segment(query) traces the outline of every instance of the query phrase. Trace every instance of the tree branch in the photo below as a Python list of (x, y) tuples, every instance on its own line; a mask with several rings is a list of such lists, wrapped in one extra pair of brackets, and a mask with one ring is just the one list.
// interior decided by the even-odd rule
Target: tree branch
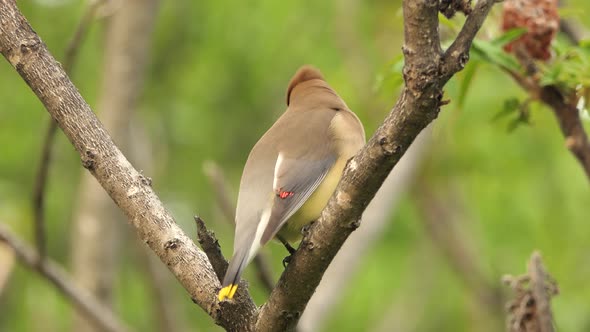
[[(442, 102), (442, 89), (454, 72), (452, 68), (462, 68), (445, 63), (454, 59), (441, 60), (443, 56), (438, 38), (438, 0), (404, 0), (404, 25), (406, 40), (403, 50), (406, 58), (404, 77), (406, 84), (398, 101), (389, 115), (361, 152), (348, 163), (342, 179), (319, 220), (306, 230), (306, 234), (298, 250), (259, 314), (255, 326), (251, 324), (258, 310), (245, 289), (241, 287), (235, 300), (217, 303), (216, 294), (220, 284), (209, 262), (204, 255), (180, 229), (151, 188), (151, 181), (135, 170), (119, 150), (66, 75), (18, 10), (14, 0), (1, 0), (0, 13), (4, 20), (0, 28), (0, 51), (38, 96), (81, 156), (83, 165), (94, 175), (115, 202), (125, 213), (141, 239), (160, 257), (198, 304), (215, 319), (217, 323), (229, 330), (246, 330), (283, 331), (294, 327), (328, 265), (351, 232), (359, 226), (362, 213), (391, 170), (408, 148), (418, 133), (437, 117)], [(472, 15), (483, 20), (495, 0), (481, 0)], [(442, 68), (451, 68), (442, 76)]]
[(562, 133), (565, 138), (565, 145), (578, 160), (590, 181), (590, 142), (581, 121), (579, 111), (576, 106), (567, 102), (565, 97), (557, 86), (550, 85), (541, 87), (540, 86), (539, 95), (540, 100), (550, 107), (554, 114), (560, 127)]
[(565, 139), (565, 145), (577, 159), (589, 180), (590, 180), (590, 141), (582, 123), (577, 105), (573, 102), (578, 99), (573, 95), (566, 95), (557, 85), (548, 85), (542, 86), (535, 75), (539, 70), (531, 57), (524, 51), (517, 51), (517, 57), (521, 63), (529, 72), (526, 76), (504, 67), (500, 67), (511, 76), (533, 99), (537, 99), (544, 103), (551, 109), (555, 116), (561, 131)]
[[(102, 123), (121, 149), (130, 150), (129, 130), (143, 87), (145, 72), (150, 56), (152, 34), (159, 8), (159, 0), (130, 0), (119, 2), (102, 24), (103, 36), (101, 81), (96, 105), (96, 111)], [(77, 203), (73, 211), (73, 223), (71, 233), (71, 259), (72, 273), (78, 282), (96, 295), (102, 303), (113, 306), (113, 290), (118, 268), (122, 240), (126, 233), (121, 222), (123, 217), (108, 195), (90, 173), (84, 171), (80, 178)], [(101, 332), (82, 317), (75, 316), (72, 329), (78, 332)]]
[[(467, 18), (462, 28), (456, 38), (448, 49), (444, 52), (444, 64), (442, 67), (442, 72), (445, 76), (453, 74), (463, 69), (469, 60), (469, 52), (473, 40), (481, 27), (493, 5), (494, 1), (482, 1), (480, 0)], [(495, 0), (495, 2), (500, 2), (503, 0)]]
[(365, 258), (367, 251), (375, 245), (383, 236), (383, 231), (392, 221), (392, 216), (398, 207), (398, 203), (407, 192), (410, 187), (414, 186), (416, 174), (421, 169), (421, 165), (427, 154), (428, 146), (432, 144), (432, 126), (429, 126), (419, 135), (384, 182), (381, 187), (363, 213), (363, 226), (351, 234), (339, 251), (327, 269), (319, 285), (306, 307), (298, 326), (298, 330), (302, 332), (321, 331), (323, 326), (329, 319), (346, 293), (341, 290), (350, 287), (353, 279), (357, 274), (362, 273), (360, 266)]
[(417, 189), (414, 193), (414, 199), (421, 214), (421, 220), (427, 235), (433, 245), (446, 259), (450, 267), (455, 270), (457, 278), (461, 280), (461, 284), (469, 290), (475, 302), (479, 314), (487, 315), (486, 317), (480, 316), (479, 322), (480, 326), (476, 330), (483, 331), (487, 330), (497, 331), (499, 327), (494, 318), (503, 317), (502, 294), (498, 286), (487, 278), (480, 265), (481, 258), (476, 254), (477, 250), (470, 241), (471, 237), (465, 233), (458, 223), (459, 216), (465, 209), (459, 196), (451, 187), (445, 188), (440, 193), (426, 183), (420, 183), (416, 185)]
[(81, 156), (83, 166), (92, 173), (115, 202), (124, 212), (141, 240), (148, 245), (169, 268), (197, 304), (212, 316), (216, 323), (231, 331), (243, 330), (244, 326), (248, 326), (256, 311), (256, 307), (249, 296), (246, 289), (242, 288), (234, 302), (220, 305), (217, 301), (216, 290), (220, 289), (220, 284), (207, 258), (182, 231), (151, 188), (151, 181), (136, 170), (119, 150), (59, 64), (52, 56), (17, 8), (14, 0), (0, 0), (0, 15), (3, 19), (0, 25), (0, 52), (13, 66), (42, 102)]
[(74, 281), (70, 279), (60, 266), (48, 259), (40, 261), (37, 253), (31, 248), (16, 238), (7, 228), (0, 224), (0, 241), (5, 243), (11, 247), (20, 261), (29, 268), (37, 272), (55, 286), (68, 300), (74, 304), (74, 308), (80, 311), (105, 331), (112, 332), (122, 332), (130, 330), (123, 323), (118, 320), (111, 310), (100, 303), (88, 292), (84, 289), (78, 287)]
[(557, 284), (546, 271), (542, 262), (540, 253), (536, 251), (531, 256), (528, 265), (528, 273), (517, 277), (509, 276), (504, 276), (503, 281), (511, 287), (515, 293), (515, 298), (508, 305), (509, 316), (508, 327), (509, 332), (555, 332), (550, 303), (551, 297), (557, 295), (559, 292)]
[[(455, 71), (463, 67), (456, 65), (449, 65), (447, 61), (457, 61), (451, 58), (443, 60), (438, 38), (438, 19), (437, 0), (405, 0), (404, 5), (405, 44), (403, 48), (405, 57), (404, 78), (407, 86), (402, 90), (400, 98), (384, 122), (362, 150), (348, 163), (343, 176), (334, 194), (323, 211), (319, 220), (309, 227), (297, 251), (279, 280), (268, 301), (262, 308), (256, 325), (257, 330), (272, 331), (281, 331), (293, 328), (297, 322), (327, 267), (348, 236), (359, 226), (362, 213), (389, 173), (421, 130), (437, 117), (442, 101), (442, 88)], [(470, 20), (477, 22), (483, 21), (495, 0), (480, 0), (471, 15), (475, 17)], [(441, 68), (448, 68), (449, 72), (442, 75)], [(474, 28), (482, 24), (473, 24)]]
[(578, 22), (572, 19), (560, 19), (560, 31), (569, 39), (571, 43), (575, 44), (579, 44), (582, 40), (589, 37), (590, 33)]
[(221, 248), (218, 241), (213, 232), (208, 230), (205, 225), (204, 221), (200, 217), (196, 216), (194, 218), (197, 228), (197, 233), (198, 241), (201, 246), (203, 250), (206, 254), (217, 276), (220, 281), (222, 280), (225, 274), (228, 267), (228, 263), (221, 251)]

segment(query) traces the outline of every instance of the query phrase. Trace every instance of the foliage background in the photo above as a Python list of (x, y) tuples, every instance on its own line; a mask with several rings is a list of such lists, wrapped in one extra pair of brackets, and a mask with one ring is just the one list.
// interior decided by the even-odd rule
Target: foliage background
[[(502, 316), (491, 314), (503, 309), (482, 307), (452, 264), (425, 230), (423, 193), (435, 192), (447, 207), (458, 210), (453, 220), (477, 256), (476, 265), (483, 270), (487, 281), (500, 287), (503, 273), (522, 274), (531, 251), (539, 248), (562, 293), (552, 302), (559, 331), (590, 331), (590, 262), (588, 205), (590, 193), (583, 171), (567, 150), (551, 112), (535, 103), (532, 107), (531, 124), (508, 132), (509, 118), (494, 120), (508, 98), (525, 96), (518, 86), (492, 65), (479, 65), (463, 105), (456, 103), (464, 72), (450, 82), (445, 93), (452, 101), (434, 123), (432, 142), (422, 169), (391, 220), (370, 251), (326, 325), (325, 331), (373, 330), (384, 324), (402, 331), (481, 331), (482, 316), (492, 320), (494, 328), (502, 325)], [(401, 52), (402, 32), (400, 1), (260, 1), (165, 1), (161, 3), (144, 93), (134, 122), (147, 133), (154, 161), (152, 179), (156, 190), (188, 234), (196, 234), (192, 216), (198, 213), (217, 233), (227, 257), (231, 254), (233, 231), (217, 207), (210, 184), (201, 168), (206, 160), (218, 162), (236, 193), (242, 166), (252, 145), (284, 110), (285, 88), (290, 77), (302, 63), (315, 64), (363, 122), (370, 136), (398, 97), (398, 80), (390, 68)], [(32, 243), (31, 192), (48, 114), (10, 65), (3, 60), (0, 69), (0, 220)], [(35, 274), (18, 265), (5, 289), (0, 290), (0, 331), (66, 331), (71, 325), (72, 309), (56, 290)], [(48, 241), (50, 255), (65, 266), (69, 264), (70, 224), (76, 202), (79, 176), (83, 171), (76, 153), (60, 132), (51, 170), (47, 203)], [(137, 261), (139, 247), (132, 232), (127, 231), (116, 288), (116, 309), (128, 324), (140, 331), (155, 331), (151, 292), (148, 280)], [(60, 57), (87, 3), (75, 0), (18, 1), (20, 8), (55, 56)], [(88, 102), (94, 107), (101, 76), (103, 31), (98, 21), (85, 42), (72, 78)], [(167, 284), (176, 299), (177, 319), (200, 331), (220, 330), (189, 298), (182, 288), (173, 281)], [(484, 38), (497, 32), (500, 5), (496, 7), (479, 36)], [(566, 11), (575, 18), (584, 17), (590, 6), (585, 0), (571, 1)], [(262, 304), (266, 296), (252, 270), (245, 273), (257, 302)], [(272, 267), (278, 278), (284, 250), (276, 244), (265, 248), (272, 256)]]

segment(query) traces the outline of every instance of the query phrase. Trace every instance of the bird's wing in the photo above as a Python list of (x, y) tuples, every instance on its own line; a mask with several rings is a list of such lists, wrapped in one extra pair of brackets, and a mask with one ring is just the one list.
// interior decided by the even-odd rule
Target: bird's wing
[(273, 183), (274, 199), (269, 220), (261, 239), (261, 244), (268, 242), (280, 229), (283, 225), (305, 202), (320, 184), (334, 164), (337, 158), (337, 154), (331, 149), (327, 147), (316, 147), (313, 159), (308, 159), (304, 157), (296, 159), (289, 158), (280, 153), (275, 166), (275, 175)]

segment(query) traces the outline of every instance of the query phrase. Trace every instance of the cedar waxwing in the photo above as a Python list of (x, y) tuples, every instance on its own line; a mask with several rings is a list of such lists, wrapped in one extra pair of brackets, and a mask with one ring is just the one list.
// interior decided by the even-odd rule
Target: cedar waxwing
[(292, 78), (287, 89), (287, 110), (262, 137), (252, 149), (245, 165), (241, 179), (236, 214), (236, 224), (233, 254), (218, 297), (220, 301), (234, 296), (243, 270), (256, 254), (260, 247), (276, 236), (282, 242), (300, 240), (302, 227), (317, 219), (333, 193), (339, 181), (347, 161), (357, 153), (365, 144), (364, 128), (358, 118), (326, 82), (319, 71), (309, 66), (302, 66)]

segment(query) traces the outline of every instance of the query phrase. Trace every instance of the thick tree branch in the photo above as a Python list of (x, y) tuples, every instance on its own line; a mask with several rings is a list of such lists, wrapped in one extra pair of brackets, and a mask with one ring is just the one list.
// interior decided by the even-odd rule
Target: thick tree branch
[(416, 139), (384, 182), (381, 187), (363, 213), (363, 227), (352, 233), (338, 252), (326, 271), (318, 287), (308, 303), (298, 326), (299, 332), (310, 332), (323, 330), (323, 325), (332, 317), (337, 306), (346, 293), (341, 290), (350, 287), (352, 281), (355, 276), (362, 273), (361, 265), (366, 256), (368, 250), (374, 246), (383, 236), (384, 229), (391, 224), (392, 218), (400, 200), (415, 183), (414, 178), (421, 168), (421, 164), (427, 155), (428, 147), (432, 142), (432, 126), (428, 126)]
[[(143, 89), (144, 75), (150, 56), (152, 33), (159, 7), (159, 0), (130, 0), (119, 2), (102, 24), (104, 29), (102, 77), (97, 101), (96, 111), (102, 123), (121, 149), (129, 150), (129, 128)], [(118, 269), (122, 238), (125, 234), (121, 221), (123, 217), (108, 195), (90, 173), (84, 171), (80, 179), (77, 200), (73, 213), (73, 223), (71, 233), (71, 250), (72, 273), (78, 282), (96, 295), (103, 304), (112, 305), (114, 294), (113, 289)], [(73, 330), (80, 332), (101, 332), (80, 316), (74, 317)]]
[[(151, 181), (136, 171), (118, 149), (63, 71), (17, 9), (14, 0), (1, 0), (0, 13), (3, 18), (0, 33), (0, 51), (15, 68), (44, 104), (82, 157), (82, 162), (125, 213), (141, 239), (151, 248), (170, 269), (196, 302), (227, 330), (251, 330), (256, 308), (243, 287), (234, 301), (216, 302), (216, 291), (220, 286), (211, 266), (205, 256), (179, 228), (151, 188)], [(359, 154), (349, 162), (342, 180), (319, 220), (308, 229), (300, 246), (259, 315), (254, 329), (268, 331), (283, 331), (294, 327), (328, 265), (349, 234), (360, 225), (361, 214), (389, 173), (421, 130), (437, 117), (442, 101), (442, 88), (454, 72), (451, 70), (442, 75), (442, 68), (452, 67), (443, 58), (438, 37), (438, 0), (405, 0), (404, 7), (406, 42), (403, 49), (406, 59), (404, 74), (406, 86), (391, 113)], [(473, 14), (483, 19), (495, 1), (481, 0)]]
[(220, 289), (220, 284), (207, 258), (182, 231), (151, 188), (151, 181), (135, 169), (115, 145), (103, 127), (56, 60), (50, 55), (46, 47), (35, 33), (17, 8), (14, 0), (0, 0), (0, 16), (2, 20), (0, 27), (0, 52), (13, 66), (42, 102), (81, 156), (83, 166), (92, 173), (115, 202), (124, 212), (142, 241), (147, 244), (166, 265), (189, 293), (194, 301), (213, 317), (216, 323), (232, 331), (242, 330), (247, 326), (256, 311), (256, 307), (244, 288), (239, 292), (235, 302), (220, 305), (217, 301), (216, 290)]
[[(268, 301), (262, 308), (257, 323), (257, 330), (272, 331), (283, 331), (294, 327), (329, 264), (346, 239), (360, 224), (361, 215), (391, 170), (408, 148), (419, 132), (437, 117), (442, 101), (442, 88), (455, 71), (463, 67), (457, 65), (451, 66), (445, 61), (457, 61), (451, 58), (443, 60), (438, 38), (438, 17), (437, 0), (405, 0), (404, 5), (405, 44), (403, 48), (406, 62), (404, 70), (404, 77), (406, 84), (399, 99), (391, 112), (364, 148), (348, 163), (343, 176), (335, 192), (318, 221), (309, 227), (299, 248), (279, 280)], [(476, 22), (482, 22), (496, 0), (480, 0), (472, 13)], [(466, 27), (474, 29), (480, 27), (480, 23)], [(450, 68), (448, 73), (441, 74), (442, 68)]]
[(68, 277), (67, 273), (62, 268), (52, 261), (47, 259), (40, 261), (37, 252), (16, 238), (7, 228), (0, 224), (0, 242), (4, 242), (12, 248), (20, 261), (29, 268), (37, 272), (55, 286), (69, 301), (73, 303), (75, 308), (79, 310), (86, 316), (105, 331), (114, 332), (123, 332), (129, 330), (126, 326), (118, 320), (111, 310), (100, 303), (89, 293), (85, 289), (77, 287), (76, 283)]

